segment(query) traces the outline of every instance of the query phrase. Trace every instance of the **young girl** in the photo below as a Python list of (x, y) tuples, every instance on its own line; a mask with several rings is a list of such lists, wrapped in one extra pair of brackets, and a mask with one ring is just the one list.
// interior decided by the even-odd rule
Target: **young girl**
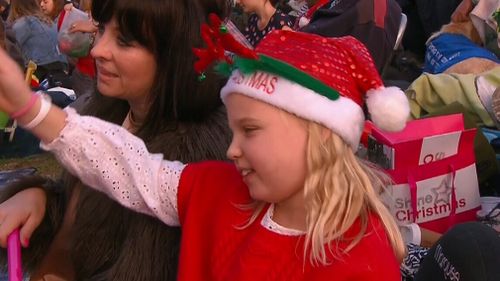
[(149, 154), (142, 141), (122, 128), (91, 117), (78, 116), (73, 110), (48, 109), (47, 101), (33, 96), (20, 82), (22, 75), (16, 71), (13, 75), (4, 65), (12, 65), (4, 53), (0, 53), (0, 109), (18, 117), (18, 122), (32, 129), (67, 168), (89, 186), (97, 187), (129, 208), (157, 217), (167, 224), (182, 226), (182, 236), (178, 280), (333, 280), (400, 280), (399, 263), (404, 254), (404, 246), (395, 222), (377, 196), (384, 183), (373, 170), (355, 157), (364, 123), (362, 106), (364, 92), (368, 91), (368, 105), (373, 121), (382, 128), (396, 130), (403, 129), (408, 112), (408, 102), (401, 91), (384, 88), (366, 48), (353, 37), (327, 39), (316, 35), (281, 30), (270, 33), (257, 48), (255, 54), (245, 49), (246, 58), (234, 58), (232, 75), (220, 94), (226, 105), (233, 138), (226, 155), (235, 162), (205, 162), (190, 164), (163, 160), (162, 154)]
[(55, 22), (60, 13), (63, 9), (64, 5), (64, 0), (41, 0), (39, 3), (41, 9), (44, 14), (48, 16)]
[(275, 8), (279, 0), (237, 0), (237, 2), (242, 8), (245, 13), (250, 14), (247, 25), (244, 30), (243, 33), (248, 42), (254, 47), (269, 33), (273, 30), (287, 29), (291, 29), (294, 23), (292, 17)]

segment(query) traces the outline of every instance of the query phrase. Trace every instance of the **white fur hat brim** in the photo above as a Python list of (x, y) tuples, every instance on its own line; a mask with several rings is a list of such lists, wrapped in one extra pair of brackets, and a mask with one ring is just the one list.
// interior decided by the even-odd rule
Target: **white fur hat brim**
[(221, 96), (223, 103), (229, 94), (236, 93), (248, 96), (272, 105), (302, 118), (316, 122), (325, 126), (344, 139), (344, 141), (350, 145), (354, 152), (357, 150), (364, 126), (365, 118), (362, 108), (351, 99), (340, 96), (337, 100), (332, 100), (305, 87), (274, 74), (258, 71), (248, 75), (243, 75), (240, 71), (235, 70), (221, 91)]

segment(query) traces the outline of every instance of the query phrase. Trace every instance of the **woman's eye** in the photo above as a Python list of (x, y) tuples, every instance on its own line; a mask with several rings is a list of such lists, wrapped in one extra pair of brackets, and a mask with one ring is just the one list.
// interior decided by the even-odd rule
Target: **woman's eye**
[(126, 47), (131, 47), (136, 46), (137, 41), (131, 36), (124, 35), (122, 34), (118, 34), (117, 37), (117, 41), (119, 46)]
[(118, 45), (121, 46), (126, 47), (131, 46), (130, 40), (128, 40), (122, 36), (121, 35), (117, 37)]

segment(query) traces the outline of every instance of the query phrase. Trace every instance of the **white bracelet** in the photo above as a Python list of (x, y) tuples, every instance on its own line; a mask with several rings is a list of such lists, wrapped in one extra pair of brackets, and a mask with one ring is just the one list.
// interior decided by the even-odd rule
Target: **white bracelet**
[(32, 129), (39, 125), (46, 117), (48, 114), (50, 110), (52, 104), (49, 96), (43, 95), (42, 93), (41, 98), (41, 106), (39, 111), (35, 117), (35, 118), (31, 120), (28, 124), (22, 125), (20, 126), (26, 129)]

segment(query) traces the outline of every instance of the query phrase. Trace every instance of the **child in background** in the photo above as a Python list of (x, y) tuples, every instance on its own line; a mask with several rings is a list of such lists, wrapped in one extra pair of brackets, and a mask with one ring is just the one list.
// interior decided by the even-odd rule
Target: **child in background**
[[(82, 57), (76, 58), (76, 62), (75, 67), (71, 74), (71, 84), (77, 98), (71, 105), (74, 108), (79, 112), (81, 112), (89, 102), (90, 98), (96, 89), (96, 64), (90, 53), (90, 49), (92, 49), (98, 29), (97, 25), (93, 22), (91, 14), (91, 8), (92, 0), (81, 0), (78, 4), (79, 9), (89, 15), (88, 20), (82, 20), (74, 22), (71, 26), (69, 30), (72, 33), (78, 32), (89, 33), (90, 45), (88, 54)], [(61, 13), (58, 23), (58, 30), (60, 29), (64, 17), (74, 9), (78, 9), (71, 3), (67, 3), (64, 9)]]
[(244, 30), (243, 33), (248, 42), (254, 47), (269, 33), (273, 30), (287, 29), (291, 29), (294, 23), (292, 17), (275, 8), (279, 0), (235, 0), (242, 8), (245, 13), (250, 14), (247, 25)]
[(41, 9), (44, 14), (48, 16), (55, 22), (57, 21), (57, 18), (64, 7), (64, 0), (41, 0), (39, 4)]
[(34, 75), (41, 81), (50, 76), (59, 77), (66, 77), (68, 68), (67, 61), (65, 56), (58, 51), (57, 31), (51, 18), (44, 14), (36, 0), (17, 0), (12, 2), (8, 22), (12, 27), (13, 32), (24, 58), (24, 65), (26, 68), (30, 60), (37, 64), (37, 69)]
[[(407, 98), (400, 90), (384, 87), (367, 50), (360, 42), (351, 37), (327, 39), (316, 35), (281, 30), (271, 32), (253, 52), (242, 48), (236, 51), (237, 56), (228, 69), (233, 72), (220, 94), (226, 106), (233, 138), (227, 154), (234, 164), (223, 162), (206, 162), (190, 164), (164, 160), (160, 154), (149, 154), (143, 142), (122, 128), (91, 117), (78, 116), (71, 108), (65, 112), (53, 107), (47, 111), (47, 101), (35, 97), (17, 80), (23, 80), (20, 72), (10, 73), (7, 68), (14, 64), (0, 51), (0, 110), (17, 115), (24, 112), (17, 120), (21, 125), (29, 123), (32, 130), (45, 143), (44, 148), (53, 151), (61, 163), (88, 185), (98, 187), (127, 207), (157, 217), (169, 225), (182, 225), (182, 238), (178, 280), (401, 280), (399, 264), (404, 254), (404, 246), (397, 225), (377, 195), (384, 186), (382, 175), (355, 156), (364, 124), (363, 103), (366, 91), (368, 109), (375, 124), (387, 130), (401, 130), (409, 113)], [(13, 227), (20, 226), (27, 217), (22, 217)], [(36, 99), (33, 107), (29, 101)]]

